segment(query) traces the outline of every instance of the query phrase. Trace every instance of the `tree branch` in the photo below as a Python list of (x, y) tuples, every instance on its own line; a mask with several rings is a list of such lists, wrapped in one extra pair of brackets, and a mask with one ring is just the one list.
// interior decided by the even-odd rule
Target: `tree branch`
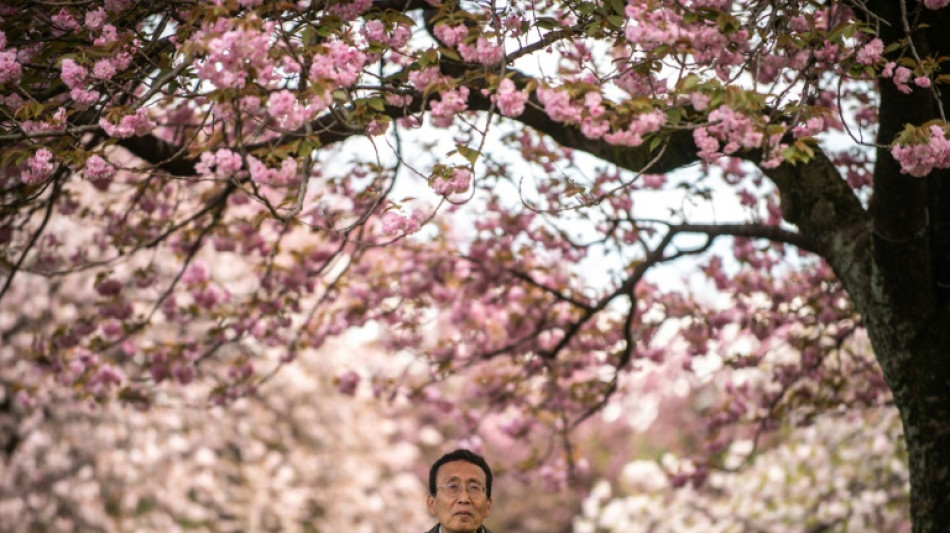
[(680, 224), (671, 227), (676, 231), (682, 233), (701, 233), (714, 238), (720, 236), (749, 237), (749, 238), (766, 239), (771, 241), (794, 245), (799, 248), (818, 254), (819, 251), (814, 242), (800, 233), (786, 230), (780, 227), (758, 224)]

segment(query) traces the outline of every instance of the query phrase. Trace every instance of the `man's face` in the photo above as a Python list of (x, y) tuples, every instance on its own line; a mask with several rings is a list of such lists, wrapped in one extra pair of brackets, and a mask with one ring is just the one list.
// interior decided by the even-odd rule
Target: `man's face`
[[(446, 463), (439, 468), (436, 475), (437, 487), (444, 487), (438, 489), (435, 496), (428, 495), (427, 506), (430, 514), (438, 517), (445, 533), (466, 533), (478, 531), (484, 519), (490, 515), (491, 501), (484, 492), (471, 491), (471, 495), (466, 489), (471, 486), (487, 487), (485, 474), (481, 468), (469, 462), (460, 460)], [(463, 488), (457, 496), (451, 496), (445, 488), (449, 485), (458, 485)]]

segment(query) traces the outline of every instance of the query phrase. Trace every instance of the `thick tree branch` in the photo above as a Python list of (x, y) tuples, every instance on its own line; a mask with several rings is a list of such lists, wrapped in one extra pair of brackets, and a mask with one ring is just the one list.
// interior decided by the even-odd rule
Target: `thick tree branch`
[(683, 233), (700, 233), (712, 237), (725, 236), (744, 237), (768, 240), (793, 245), (801, 249), (818, 254), (819, 250), (814, 242), (800, 233), (787, 230), (780, 227), (757, 224), (680, 224), (672, 227), (675, 231)]
[(795, 165), (784, 163), (773, 169), (764, 169), (765, 174), (777, 185), (781, 196), (783, 216), (788, 221), (798, 227), (801, 235), (811, 243), (811, 249), (827, 260), (860, 308), (870, 303), (871, 250), (870, 245), (871, 227), (870, 218), (851, 188), (841, 176), (838, 170), (822, 151), (816, 151), (814, 157), (808, 162)]

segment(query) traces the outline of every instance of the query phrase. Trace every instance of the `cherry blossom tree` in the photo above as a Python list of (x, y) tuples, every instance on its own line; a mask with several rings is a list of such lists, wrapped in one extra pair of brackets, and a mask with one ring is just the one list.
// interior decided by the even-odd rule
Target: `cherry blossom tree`
[[(607, 467), (593, 468), (598, 478), (573, 523), (575, 532), (644, 531), (841, 531), (856, 532), (872, 530), (909, 531), (906, 453), (897, 410), (893, 406), (826, 410), (808, 415), (813, 418), (806, 424), (795, 416), (771, 421), (779, 425), (773, 433), (749, 432), (731, 439), (720, 450), (721, 468), (711, 470), (693, 460), (696, 445), (709, 445), (687, 438), (703, 426), (704, 406), (717, 404), (710, 397), (732, 398), (737, 384), (752, 385), (770, 375), (760, 369), (734, 368), (717, 373), (714, 379), (697, 379), (690, 389), (660, 393), (660, 414), (648, 429), (627, 440), (627, 453)], [(843, 385), (859, 392), (862, 387), (857, 381)], [(608, 438), (603, 447), (617, 446), (617, 438)], [(669, 390), (670, 378), (655, 382)], [(705, 478), (702, 484), (687, 482), (697, 476)], [(785, 365), (781, 358), (772, 358), (774, 364)], [(866, 342), (860, 335), (854, 341)]]
[[(667, 453), (658, 460), (636, 460), (625, 464), (615, 486), (603, 479), (596, 484), (574, 524), (574, 532), (583, 533), (624, 531), (639, 532), (672, 530), (687, 532), (764, 531), (910, 531), (910, 526), (902, 504), (907, 476), (906, 470), (896, 457), (901, 440), (896, 411), (886, 410), (851, 419), (852, 414), (821, 420), (804, 430), (799, 438), (787, 440), (756, 457), (750, 466), (737, 473), (714, 472), (702, 488), (672, 489), (665, 471), (683, 467), (683, 458)], [(738, 464), (745, 460), (751, 445), (750, 441), (736, 441), (730, 447), (726, 460)]]
[[(950, 256), (945, 178), (950, 162), (942, 88), (947, 2), (696, 0), (481, 2), (425, 0), (264, 1), (108, 0), (70, 5), (45, 1), (0, 3), (0, 140), (2, 282), (0, 294), (5, 396), (24, 409), (42, 409), (66, 393), (75, 401), (153, 407), (172, 386), (202, 390), (212, 403), (226, 405), (255, 393), (282, 368), (348, 330), (375, 327), (389, 351), (415, 357), (411, 373), (344, 367), (337, 378), (341, 390), (443, 404), (462, 427), (478, 427), (481, 413), (508, 413), (510, 435), (545, 432), (562, 440), (567, 471), (578, 467), (569, 432), (627, 391), (626, 376), (684, 352), (683, 373), (699, 375), (731, 369), (760, 369), (766, 379), (735, 381), (708, 416), (708, 468), (715, 468), (732, 441), (774, 431), (783, 420), (806, 426), (831, 409), (868, 408), (893, 401), (900, 413), (907, 449), (914, 531), (950, 530), (947, 450), (950, 446), (950, 381), (947, 291)], [(687, 264), (698, 274), (681, 286), (666, 285), (659, 273)], [(464, 403), (441, 397), (429, 384), (455, 379)], [(866, 330), (879, 369), (849, 342)], [(698, 486), (709, 477), (705, 466), (688, 479)]]
[[(379, 350), (365, 345), (356, 357), (341, 343), (325, 347), (319, 357), (301, 358), (292, 370), (275, 376), (257, 396), (242, 399), (226, 409), (206, 407), (206, 392), (187, 388), (149, 411), (127, 409), (114, 402), (93, 410), (70, 401), (50, 402), (45, 411), (10, 408), (0, 413), (5, 453), (0, 468), (0, 516), (7, 532), (140, 531), (311, 531), (344, 530), (365, 532), (409, 528), (424, 530), (430, 522), (424, 506), (425, 483), (414, 471), (424, 461), (412, 435), (419, 431), (408, 417), (398, 417), (399, 407), (384, 408), (368, 394), (341, 398), (332, 374), (338, 359), (380, 361)], [(430, 429), (425, 440), (440, 445), (442, 436)]]

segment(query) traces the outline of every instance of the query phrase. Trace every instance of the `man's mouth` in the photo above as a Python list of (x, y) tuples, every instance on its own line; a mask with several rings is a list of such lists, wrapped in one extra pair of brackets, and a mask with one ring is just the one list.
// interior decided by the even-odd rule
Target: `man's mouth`
[(460, 511), (455, 513), (455, 516), (462, 516), (473, 517), (472, 513), (465, 511)]

